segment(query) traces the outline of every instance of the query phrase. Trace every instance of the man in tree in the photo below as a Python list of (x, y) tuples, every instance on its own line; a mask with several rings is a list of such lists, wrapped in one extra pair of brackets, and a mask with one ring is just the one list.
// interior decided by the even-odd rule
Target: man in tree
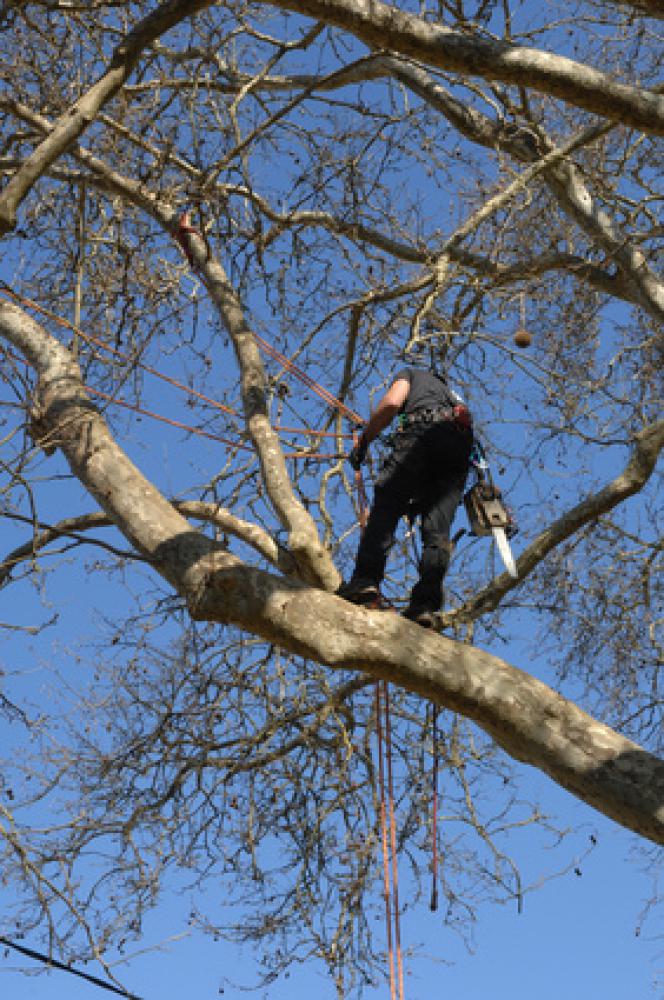
[(385, 463), (376, 482), (373, 504), (359, 546), (352, 578), (338, 589), (338, 595), (354, 603), (371, 605), (380, 604), (379, 587), (384, 575), (386, 561), (399, 519), (407, 513), (421, 518), (422, 552), (419, 567), (419, 578), (411, 592), (405, 616), (426, 627), (432, 627), (434, 614), (441, 608), (443, 600), (442, 582), (451, 557), (450, 530), (455, 511), (462, 497), (468, 471), (473, 439), (470, 413), (462, 401), (436, 372), (409, 367), (400, 371), (365, 427), (359, 440), (347, 457), (357, 472), (365, 458), (369, 443), (399, 414), (398, 428), (393, 449)]
[[(252, 948), (264, 987), (292, 964), (322, 960), (340, 998), (352, 1000), (380, 976), (384, 943), (371, 913), (383, 890), (373, 855), (381, 841), (374, 681), (391, 682), (391, 742), (398, 756), (396, 833), (416, 896), (434, 873), (428, 824), (412, 822), (433, 806), (421, 769), (428, 748), (439, 751), (446, 820), (439, 828), (444, 924), (464, 934), (482, 901), (508, 902), (523, 894), (516, 859), (556, 829), (502, 752), (539, 770), (593, 808), (656, 844), (664, 843), (664, 768), (657, 692), (663, 654), (658, 613), (657, 455), (664, 449), (660, 372), (664, 285), (656, 267), (661, 230), (656, 193), (664, 122), (656, 32), (627, 4), (581, 1), (560, 32), (565, 3), (362, 4), (355, 0), (283, 0), (254, 4), (156, 1), (124, 5), (120, 27), (115, 4), (3, 4), (0, 37), (0, 234), (4, 233), (2, 275), (18, 298), (0, 297), (2, 459), (0, 511), (17, 536), (0, 554), (0, 581), (13, 590), (0, 628), (10, 643), (0, 665), (0, 716), (10, 721), (0, 783), (0, 857), (5, 885), (0, 933), (21, 925), (64, 962), (95, 959), (113, 976), (120, 941), (145, 945), (145, 913), (183, 876), (192, 887), (192, 916), (199, 930)], [(307, 400), (305, 427), (282, 424), (296, 358), (309, 378), (346, 392), (387, 370), (416, 326), (432, 326), (428, 344), (473, 386), (491, 371), (491, 392), (472, 398), (473, 422), (495, 427), (514, 489), (528, 492), (518, 581), (474, 557), (476, 545), (456, 554), (467, 595), (449, 615), (447, 638), (393, 615), (370, 614), (331, 595), (341, 582), (333, 559), (348, 527), (348, 480), (339, 481), (337, 456), (307, 445), (329, 420), (329, 395)], [(446, 425), (420, 479), (450, 489), (452, 442), (468, 436)], [(85, 560), (72, 580), (82, 599), (48, 631), (51, 598), (63, 595), (85, 540), (104, 556)], [(521, 300), (534, 350), (517, 355), (508, 332)], [(36, 660), (56, 675), (26, 689), (20, 665)], [(144, 414), (167, 411), (172, 430), (148, 433)], [(435, 740), (421, 700), (445, 711)], [(524, 672), (510, 663), (527, 638), (533, 653)], [(371, 583), (376, 594), (391, 536), (387, 531)], [(518, 964), (493, 991), (508, 995), (520, 971)], [(385, 485), (395, 526), (403, 499)], [(201, 216), (197, 230), (182, 221), (189, 205)], [(71, 52), (73, 72), (62, 74), (62, 51)], [(113, 403), (137, 404), (118, 421)], [(434, 948), (446, 948), (438, 921)], [(126, 449), (111, 429), (127, 429)]]

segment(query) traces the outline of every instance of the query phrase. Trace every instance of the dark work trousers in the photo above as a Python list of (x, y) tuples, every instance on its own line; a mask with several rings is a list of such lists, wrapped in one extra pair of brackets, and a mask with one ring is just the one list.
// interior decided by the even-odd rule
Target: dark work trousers
[(414, 426), (395, 435), (395, 444), (376, 481), (374, 497), (367, 524), (360, 541), (352, 580), (380, 586), (398, 522), (407, 512), (421, 517), (422, 550), (419, 568), (419, 578), (411, 593), (410, 606), (419, 610), (436, 611), (441, 607), (443, 598), (442, 582), (449, 563), (451, 550), (450, 529), (456, 509), (462, 498), (469, 467), (469, 458), (472, 446), (472, 434), (457, 428), (452, 421)]

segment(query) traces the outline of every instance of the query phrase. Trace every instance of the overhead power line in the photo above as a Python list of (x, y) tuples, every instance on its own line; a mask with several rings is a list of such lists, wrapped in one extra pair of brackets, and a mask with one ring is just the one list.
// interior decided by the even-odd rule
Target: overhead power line
[(24, 955), (49, 967), (58, 969), (84, 979), (96, 986), (107, 990), (131, 1000), (141, 1000), (141, 998), (112, 983), (90, 974), (74, 968), (42, 953), (0, 936), (0, 944), (17, 951)]

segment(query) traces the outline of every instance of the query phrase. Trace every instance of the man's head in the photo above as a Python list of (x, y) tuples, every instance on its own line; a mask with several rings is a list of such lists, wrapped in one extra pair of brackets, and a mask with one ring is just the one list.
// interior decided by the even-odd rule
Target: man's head
[(405, 348), (401, 354), (401, 360), (408, 366), (427, 370), (447, 382), (447, 373), (445, 369), (446, 352), (443, 344), (441, 349), (440, 337), (443, 335), (432, 332), (425, 340), (421, 340)]

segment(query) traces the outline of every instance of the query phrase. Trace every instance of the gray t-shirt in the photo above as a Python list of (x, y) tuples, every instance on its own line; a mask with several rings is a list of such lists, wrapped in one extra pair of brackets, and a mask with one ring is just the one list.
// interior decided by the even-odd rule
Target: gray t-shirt
[(407, 398), (400, 412), (408, 414), (425, 409), (433, 409), (441, 407), (452, 407), (464, 402), (459, 395), (448, 387), (444, 380), (428, 370), (413, 368), (404, 368), (397, 373), (395, 380), (407, 380), (410, 384), (410, 390)]

